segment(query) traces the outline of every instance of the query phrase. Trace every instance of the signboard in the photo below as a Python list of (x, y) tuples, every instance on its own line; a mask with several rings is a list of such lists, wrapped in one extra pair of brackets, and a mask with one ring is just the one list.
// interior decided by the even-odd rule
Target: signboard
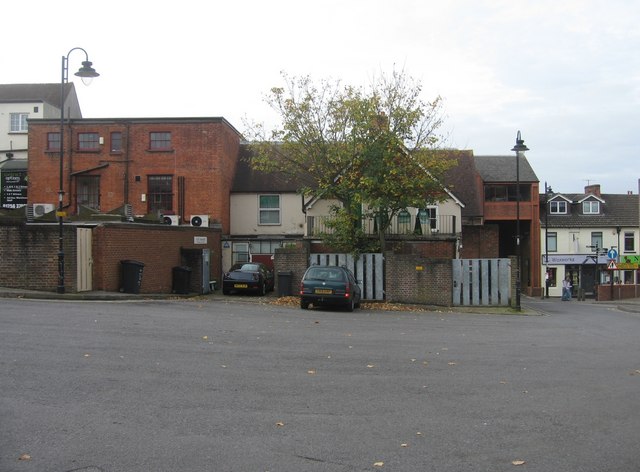
[(618, 262), (617, 266), (619, 270), (636, 270), (640, 269), (640, 255), (625, 255), (620, 257), (620, 261)]
[(208, 240), (209, 239), (205, 236), (194, 236), (194, 244), (198, 245), (207, 244)]
[(615, 248), (610, 248), (607, 254), (608, 259), (613, 259), (613, 260), (617, 259), (618, 253)]
[(2, 190), (1, 195), (1, 202), (0, 206), (4, 209), (15, 209), (23, 207), (27, 204), (27, 171), (17, 170), (12, 171), (2, 170), (1, 175), (0, 186)]
[(608, 265), (607, 268), (609, 270), (616, 270), (618, 269), (614, 260), (611, 260)]
[[(588, 254), (577, 254), (561, 255), (557, 254), (548, 256), (548, 262), (546, 255), (543, 255), (542, 260), (542, 264), (565, 265), (570, 265), (595, 264), (596, 255), (590, 253)], [(597, 264), (608, 264), (608, 258), (604, 255), (599, 255), (597, 258)]]

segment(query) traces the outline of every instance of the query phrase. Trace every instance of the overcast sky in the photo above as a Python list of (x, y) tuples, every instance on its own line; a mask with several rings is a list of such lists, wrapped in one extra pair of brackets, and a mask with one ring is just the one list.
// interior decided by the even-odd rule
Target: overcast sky
[[(587, 183), (601, 183), (603, 193), (638, 193), (640, 138), (640, 0), (321, 0), (154, 1), (150, 2), (113, 0), (106, 2), (36, 0), (7, 2), (2, 8), (4, 44), (1, 55), (0, 83), (60, 83), (62, 58), (74, 47), (84, 47), (100, 76), (88, 87), (75, 80), (84, 117), (224, 117), (242, 133), (244, 116), (255, 122), (273, 123), (274, 115), (263, 100), (270, 87), (282, 85), (281, 70), (292, 76), (310, 75), (314, 79), (334, 79), (350, 85), (369, 85), (373, 77), (399, 68), (423, 84), (423, 100), (443, 96), (446, 119), (443, 130), (449, 133), (448, 147), (473, 150), (475, 155), (510, 155), (518, 129), (530, 150), (526, 155), (540, 181), (563, 193), (581, 192)], [(70, 54), (70, 76), (79, 68), (85, 56), (79, 50)]]

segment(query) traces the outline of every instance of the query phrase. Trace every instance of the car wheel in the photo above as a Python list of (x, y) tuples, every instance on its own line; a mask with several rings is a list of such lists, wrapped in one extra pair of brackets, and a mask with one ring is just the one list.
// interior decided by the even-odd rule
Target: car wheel
[(348, 303), (347, 307), (347, 311), (349, 312), (353, 312), (354, 311), (354, 307), (355, 305), (353, 299), (351, 298)]
[(304, 309), (308, 309), (309, 307), (309, 302), (304, 300), (301, 300), (300, 305), (301, 308)]

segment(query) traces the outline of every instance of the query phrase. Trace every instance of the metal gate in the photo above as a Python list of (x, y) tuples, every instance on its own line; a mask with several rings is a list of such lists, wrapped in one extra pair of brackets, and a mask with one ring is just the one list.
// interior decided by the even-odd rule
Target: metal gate
[(92, 267), (93, 263), (92, 256), (92, 230), (87, 228), (77, 228), (76, 232), (77, 246), (77, 292), (92, 291)]
[(384, 258), (382, 253), (369, 253), (360, 255), (357, 260), (351, 254), (341, 254), (325, 253), (323, 254), (311, 254), (309, 260), (310, 265), (333, 266), (343, 266), (352, 271), (362, 291), (362, 298), (366, 300), (384, 300)]
[(476, 305), (509, 306), (511, 279), (511, 267), (509, 258), (502, 258), (498, 259), (452, 259), (453, 281), (453, 305)]

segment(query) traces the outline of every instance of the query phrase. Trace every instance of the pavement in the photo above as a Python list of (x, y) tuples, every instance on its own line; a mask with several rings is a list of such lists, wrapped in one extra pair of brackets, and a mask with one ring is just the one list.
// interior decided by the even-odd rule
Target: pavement
[[(0, 287), (0, 298), (15, 298), (83, 301), (121, 301), (170, 300), (187, 299), (200, 297), (213, 300), (225, 300), (240, 299), (244, 301), (255, 301), (260, 302), (266, 300), (262, 297), (241, 296), (243, 297), (224, 296), (219, 289), (207, 294), (199, 294), (195, 293), (185, 294), (168, 293), (164, 294), (151, 294), (147, 293), (139, 294), (119, 292), (95, 291), (66, 293), (62, 294), (50, 291), (42, 291)], [(601, 302), (593, 299), (588, 299), (582, 302), (574, 300), (570, 303), (579, 303), (598, 304), (616, 307), (621, 310), (631, 312), (640, 313), (640, 298), (627, 299)], [(522, 295), (522, 303), (525, 308), (528, 300), (534, 301), (539, 299)], [(553, 297), (544, 300), (552, 302), (561, 302), (559, 297)], [(266, 297), (277, 298), (277, 294), (273, 292)], [(466, 311), (473, 307), (467, 307)]]

